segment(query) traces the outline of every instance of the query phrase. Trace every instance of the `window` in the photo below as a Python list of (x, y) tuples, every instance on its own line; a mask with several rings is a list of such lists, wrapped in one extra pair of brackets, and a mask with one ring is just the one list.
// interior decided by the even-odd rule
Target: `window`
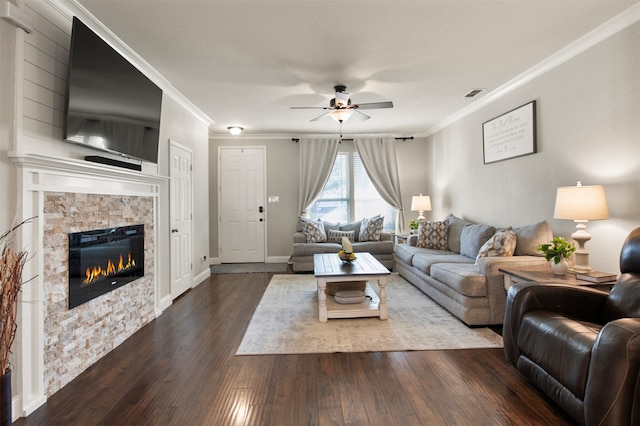
[(396, 226), (396, 210), (382, 199), (369, 178), (357, 152), (339, 152), (337, 156), (328, 180), (319, 196), (310, 208), (310, 214), (313, 219), (321, 219), (325, 221), (345, 223), (380, 214), (384, 216), (384, 229), (394, 231)]

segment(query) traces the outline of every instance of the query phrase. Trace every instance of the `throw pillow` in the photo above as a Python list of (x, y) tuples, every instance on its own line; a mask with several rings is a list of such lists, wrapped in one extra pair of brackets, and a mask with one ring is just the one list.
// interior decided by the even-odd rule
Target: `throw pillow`
[(447, 234), (448, 228), (447, 223), (443, 221), (431, 222), (421, 221), (418, 230), (418, 235), (416, 245), (418, 247), (434, 249), (447, 250), (448, 246)]
[(553, 238), (553, 233), (550, 226), (546, 221), (543, 221), (532, 225), (516, 228), (515, 232), (517, 236), (517, 244), (515, 250), (515, 256), (521, 256), (525, 255), (534, 256), (544, 256), (544, 254), (536, 250), (538, 244), (550, 243)]
[(343, 231), (332, 229), (327, 230), (327, 242), (332, 243), (341, 243), (342, 237), (345, 236), (353, 243), (355, 236), (355, 231)]
[(480, 249), (485, 243), (495, 232), (495, 227), (489, 225), (475, 224), (471, 224), (464, 227), (461, 234), (461, 245), (460, 254), (468, 257), (472, 259), (476, 258)]
[(448, 242), (448, 249), (455, 253), (460, 253), (460, 240), (462, 231), (464, 227), (470, 224), (469, 222), (457, 217), (453, 214), (449, 214), (444, 220), (447, 224), (448, 228), (448, 234), (447, 238)]
[(306, 238), (306, 243), (313, 243), (326, 242), (327, 240), (323, 222), (321, 220), (315, 221), (308, 218), (300, 217), (300, 220), (302, 224), (302, 231)]
[(500, 257), (513, 256), (515, 250), (517, 238), (515, 232), (510, 228), (499, 231), (494, 234), (481, 248), (476, 258), (476, 268), (478, 265), (478, 260), (483, 257)]
[(359, 242), (370, 241), (380, 241), (380, 235), (382, 231), (384, 222), (384, 217), (379, 215), (369, 218), (363, 218), (359, 234)]

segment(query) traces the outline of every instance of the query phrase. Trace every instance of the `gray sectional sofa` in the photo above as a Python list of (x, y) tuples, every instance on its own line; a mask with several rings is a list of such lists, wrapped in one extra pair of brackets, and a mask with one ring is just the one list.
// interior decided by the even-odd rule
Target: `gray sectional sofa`
[(471, 223), (450, 214), (443, 221), (447, 226), (446, 249), (439, 249), (416, 247), (417, 235), (411, 235), (406, 244), (396, 246), (396, 262), (395, 267), (398, 273), (435, 301), (469, 326), (503, 324), (506, 300), (503, 274), (499, 272), (499, 268), (542, 268), (548, 263), (536, 249), (538, 244), (549, 242), (554, 237), (549, 224), (545, 222), (514, 229), (516, 236), (516, 243), (514, 255), (501, 257), (483, 257), (476, 259), (478, 251), (497, 231), (493, 226)]
[[(394, 247), (394, 239), (393, 234), (384, 231), (380, 233), (379, 241), (369, 241), (359, 242), (359, 233), (361, 225), (361, 221), (358, 221), (342, 225), (336, 223), (324, 222), (325, 230), (354, 231), (353, 238), (352, 237), (354, 253), (363, 252), (369, 252), (382, 264), (391, 271), (395, 267)], [(297, 229), (293, 236), (293, 246), (292, 267), (294, 272), (313, 272), (314, 268), (313, 261), (314, 254), (319, 253), (337, 253), (341, 248), (341, 244), (337, 242), (322, 242), (306, 243), (307, 239), (305, 235), (302, 231), (302, 227), (299, 222)]]

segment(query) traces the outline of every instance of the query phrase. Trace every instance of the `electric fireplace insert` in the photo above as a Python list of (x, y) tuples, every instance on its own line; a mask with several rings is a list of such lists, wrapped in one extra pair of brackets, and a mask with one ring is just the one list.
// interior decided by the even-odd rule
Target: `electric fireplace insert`
[(144, 276), (144, 224), (72, 233), (68, 234), (69, 238), (69, 309), (73, 308), (118, 288)]

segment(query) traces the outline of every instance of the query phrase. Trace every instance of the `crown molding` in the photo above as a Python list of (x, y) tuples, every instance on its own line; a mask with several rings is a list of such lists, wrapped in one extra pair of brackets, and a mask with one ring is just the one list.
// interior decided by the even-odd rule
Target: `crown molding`
[(465, 117), (513, 91), (534, 79), (548, 72), (628, 27), (640, 21), (640, 2), (626, 10), (558, 51), (541, 62), (480, 98), (471, 104), (426, 130), (421, 136), (427, 137), (451, 125)]
[(168, 95), (181, 106), (191, 113), (208, 126), (214, 124), (213, 120), (209, 117), (179, 91), (161, 74), (110, 30), (85, 8), (75, 0), (44, 0), (51, 6), (65, 16), (71, 21), (74, 15), (79, 18), (119, 53), (135, 66), (157, 85), (162, 89), (164, 95)]

